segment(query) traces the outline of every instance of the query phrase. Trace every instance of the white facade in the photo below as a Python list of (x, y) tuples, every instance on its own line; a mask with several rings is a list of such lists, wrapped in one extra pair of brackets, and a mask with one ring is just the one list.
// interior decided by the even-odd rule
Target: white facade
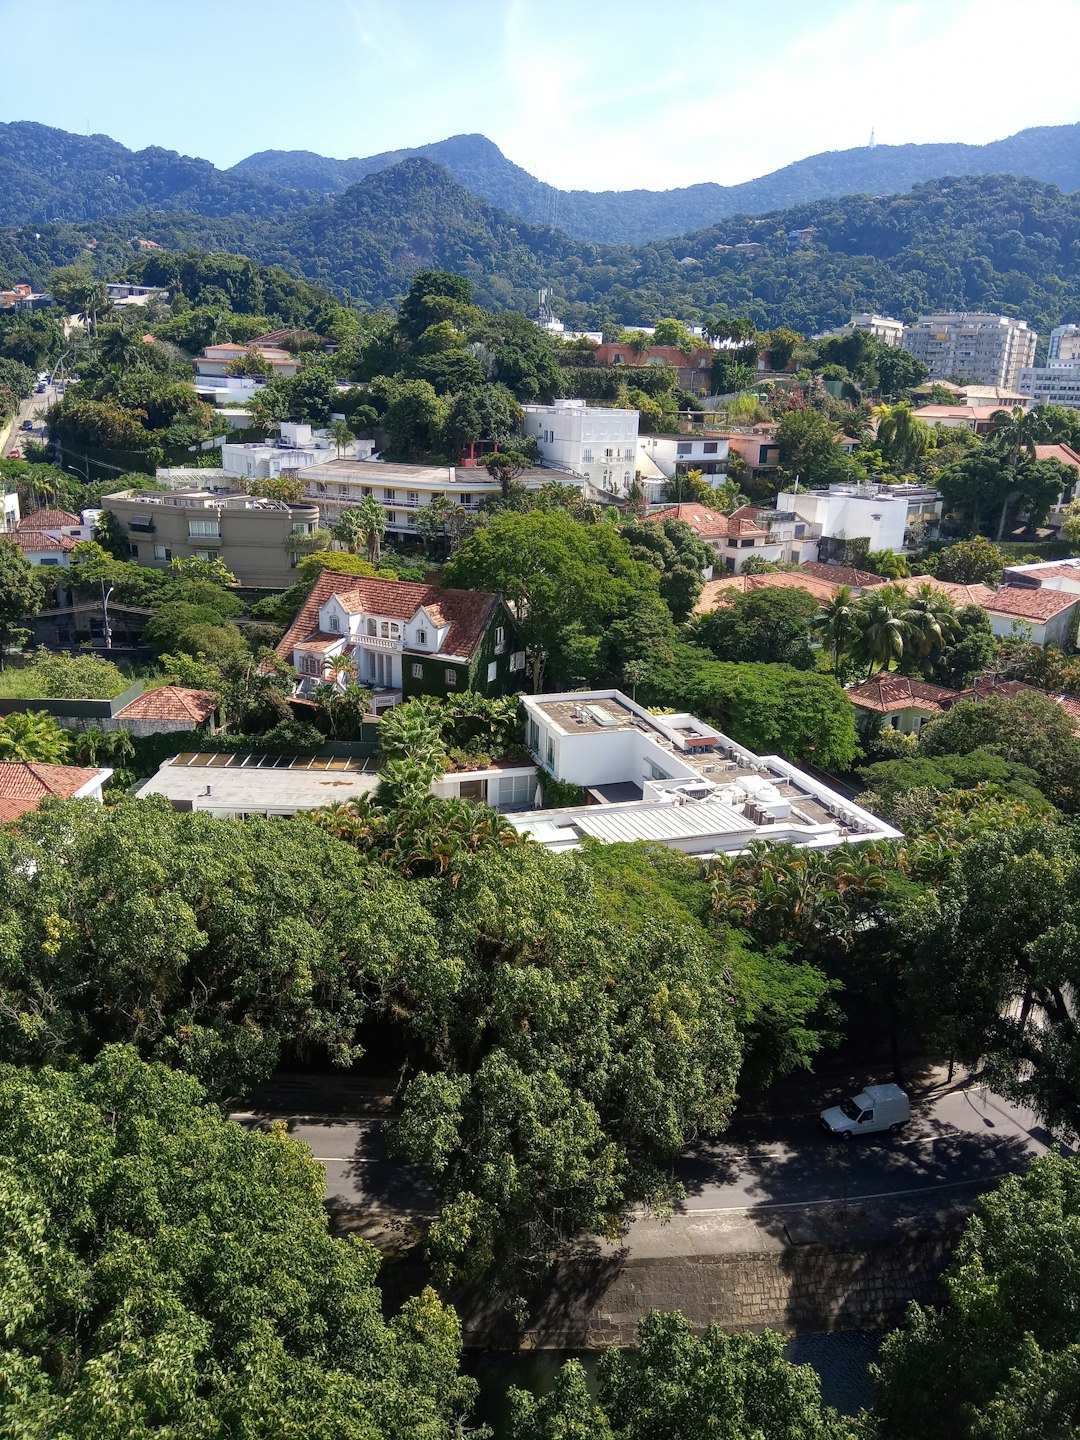
[(0, 493), (0, 533), (10, 533), (16, 529), (20, 521), (20, 505), (18, 495), (15, 491)]
[(954, 312), (923, 316), (914, 325), (904, 326), (902, 347), (928, 367), (930, 380), (946, 380), (955, 375), (981, 384), (1017, 389), (1020, 371), (1034, 362), (1037, 337), (1024, 321), (1005, 316), (985, 313)]
[(813, 338), (841, 337), (855, 330), (865, 330), (882, 343), (894, 347), (899, 347), (902, 342), (904, 325), (902, 321), (868, 312), (864, 312), (853, 315), (845, 325), (825, 332)]
[(896, 838), (899, 833), (777, 756), (758, 757), (691, 714), (655, 716), (616, 690), (523, 696), (528, 746), (544, 769), (560, 780), (583, 787), (591, 803), (553, 810), (523, 811), (507, 817), (516, 829), (556, 852), (577, 849), (586, 836), (605, 841), (649, 840), (697, 856), (741, 851), (758, 838), (826, 849), (841, 843)]
[(1064, 324), (1054, 328), (1050, 334), (1047, 360), (1050, 364), (1054, 362), (1069, 363), (1080, 361), (1080, 324)]
[(543, 462), (580, 476), (597, 489), (617, 495), (627, 495), (634, 479), (638, 445), (638, 411), (587, 406), (583, 399), (556, 400), (552, 405), (524, 405), (524, 435), (536, 439)]
[(725, 477), (731, 444), (727, 438), (715, 436), (677, 436), (641, 435), (638, 444), (639, 453), (652, 461), (668, 479), (696, 468), (707, 478), (718, 477), (721, 481)]
[(1075, 363), (1061, 361), (1038, 367), (1025, 367), (1020, 371), (1018, 386), (1020, 393), (1028, 397), (1036, 404), (1053, 404), (1080, 410), (1080, 359)]
[(481, 467), (407, 465), (368, 460), (334, 459), (305, 471), (304, 478), (304, 497), (317, 502), (328, 524), (335, 524), (343, 510), (354, 508), (366, 497), (374, 497), (386, 511), (388, 533), (401, 536), (417, 536), (416, 519), (417, 512), (439, 497), (462, 508), (469, 514), (475, 513), (484, 497), (500, 493), (500, 485)]
[[(941, 518), (942, 496), (928, 487), (909, 485), (878, 487), (871, 485), (834, 485), (826, 489), (781, 492), (777, 499), (777, 511), (795, 516), (795, 522), (807, 525), (806, 540), (817, 540), (820, 555), (826, 555), (830, 547), (822, 542), (867, 539), (871, 550), (903, 550), (908, 526), (917, 518), (924, 518), (933, 523)], [(811, 558), (804, 552), (802, 560)]]

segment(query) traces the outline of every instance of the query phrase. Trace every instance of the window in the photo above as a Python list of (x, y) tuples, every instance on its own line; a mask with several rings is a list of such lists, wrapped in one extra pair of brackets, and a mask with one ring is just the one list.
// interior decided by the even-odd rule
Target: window
[(497, 661), (493, 661), (489, 663), (487, 670), (487, 680), (489, 684), (495, 682), (497, 678), (497, 672), (498, 668)]
[(384, 488), (384, 497), (387, 502), (396, 502), (396, 491), (392, 488)]
[(497, 626), (495, 633), (495, 652), (497, 655), (503, 653), (505, 649), (505, 628), (502, 626)]
[(390, 622), (382, 620), (380, 629), (382, 638), (390, 638), (391, 632)]
[(211, 562), (219, 558), (218, 552), (207, 549), (196, 549), (194, 553), (196, 558)]
[(220, 538), (220, 523), (216, 520), (188, 520), (188, 537)]
[(692, 454), (692, 442), (677, 442), (676, 452), (678, 456), (688, 456)]
[(47, 558), (43, 557), (38, 561), (38, 565), (42, 567), (54, 567), (60, 565), (60, 560), (56, 557)]
[(366, 633), (370, 636), (376, 636), (378, 632), (377, 622), (374, 619), (370, 618), (366, 622)]
[(419, 502), (418, 492), (414, 491), (408, 491), (407, 501), (408, 505), (415, 507), (418, 506)]
[(704, 442), (703, 447), (703, 453), (706, 455), (718, 455), (718, 442), (713, 441), (711, 442)]
[(395, 511), (390, 511), (387, 515), (387, 522), (388, 526), (396, 526), (398, 522), (398, 517)]
[(585, 462), (591, 462), (593, 459), (593, 453), (591, 448), (584, 448), (582, 451), (582, 460)]
[(416, 643), (419, 645), (426, 646), (427, 642), (427, 633), (425, 629), (418, 629), (416, 633)]
[(170, 562), (172, 558), (172, 553), (170, 548), (160, 544), (155, 544), (154, 549), (154, 558), (159, 561)]
[(331, 632), (340, 633), (341, 627), (340, 617), (333, 613), (328, 616), (328, 626)]
[(524, 669), (525, 665), (525, 651), (518, 651), (512, 653), (510, 660), (510, 670), (513, 672)]
[(412, 678), (418, 680), (423, 679), (423, 667), (421, 663), (412, 663), (411, 670)]
[(530, 750), (536, 753), (539, 749), (539, 731), (537, 722), (530, 718), (528, 724), (527, 742)]
[(553, 738), (549, 736), (546, 742), (546, 765), (553, 770), (555, 761), (554, 743)]
[(504, 777), (499, 781), (498, 802), (501, 808), (511, 810), (532, 808), (536, 787), (535, 775), (531, 773), (526, 775)]
[(444, 671), (444, 682), (447, 687), (454, 688), (457, 686), (458, 674), (457, 669), (447, 668)]

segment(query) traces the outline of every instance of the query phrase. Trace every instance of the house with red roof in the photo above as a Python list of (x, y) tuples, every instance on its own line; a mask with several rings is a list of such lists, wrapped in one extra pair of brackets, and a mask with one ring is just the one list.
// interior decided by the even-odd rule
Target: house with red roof
[[(492, 593), (442, 588), (436, 585), (351, 576), (324, 569), (277, 648), (278, 655), (298, 671), (298, 695), (305, 696), (320, 682), (344, 684), (350, 679), (372, 691), (375, 712), (417, 695), (445, 697), (468, 689), (495, 696), (525, 687), (525, 654), (516, 620), (501, 597)], [(349, 661), (347, 669), (333, 662)]]
[(918, 679), (882, 671), (868, 679), (847, 689), (848, 698), (860, 711), (881, 714), (886, 725), (903, 733), (917, 735), (926, 721), (944, 712), (959, 696), (958, 692)]
[(768, 530), (758, 523), (753, 507), (745, 506), (728, 516), (704, 504), (688, 502), (670, 505), (645, 517), (648, 521), (675, 520), (687, 525), (717, 556), (720, 565), (716, 567), (732, 574), (740, 571), (745, 561), (753, 556), (771, 562), (781, 560), (783, 553), (783, 544), (772, 536)]
[(122, 729), (135, 736), (192, 731), (204, 729), (214, 732), (219, 698), (212, 692), (175, 685), (165, 685), (142, 693), (118, 710), (106, 728)]
[[(941, 581), (930, 575), (919, 575), (892, 582), (910, 593), (915, 593), (924, 585), (947, 595), (957, 610), (973, 604), (987, 611), (993, 635), (1006, 638), (1024, 630), (1033, 644), (1050, 644), (1063, 649), (1071, 649), (1075, 641), (1080, 603), (1080, 585), (1072, 591), (1057, 588), (1051, 583), (1025, 585), (1011, 582), (996, 590), (981, 584), (964, 584)], [(1042, 566), (1012, 567), (1016, 570), (1039, 570)], [(1064, 562), (1048, 562), (1049, 567), (1061, 566)]]
[(101, 803), (103, 787), (113, 774), (111, 768), (92, 768), (10, 761), (0, 763), (0, 823), (7, 823), (35, 810), (47, 799), (89, 799)]
[(79, 542), (92, 539), (94, 518), (98, 512), (85, 511), (83, 517), (57, 508), (44, 508), (22, 517), (14, 530), (6, 537), (14, 542), (31, 565), (68, 569), (70, 565), (70, 554)]

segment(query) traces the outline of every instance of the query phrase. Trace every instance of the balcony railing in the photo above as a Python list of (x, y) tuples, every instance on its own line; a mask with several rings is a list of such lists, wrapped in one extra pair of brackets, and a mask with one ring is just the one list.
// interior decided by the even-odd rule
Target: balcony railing
[(367, 635), (360, 635), (355, 638), (355, 644), (366, 648), (394, 652), (400, 652), (403, 647), (403, 641), (401, 637), (395, 638), (380, 637)]

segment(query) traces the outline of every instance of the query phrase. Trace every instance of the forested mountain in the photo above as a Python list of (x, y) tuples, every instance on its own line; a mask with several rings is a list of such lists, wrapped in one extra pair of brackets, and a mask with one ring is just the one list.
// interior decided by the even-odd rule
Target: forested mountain
[(522, 219), (590, 242), (639, 244), (700, 228), (739, 214), (760, 213), (830, 197), (861, 193), (892, 194), (937, 176), (1002, 173), (1034, 177), (1070, 191), (1080, 188), (1080, 125), (1035, 128), (984, 146), (948, 144), (865, 147), (816, 155), (740, 185), (701, 184), (665, 191), (559, 191), (508, 160), (494, 143), (479, 134), (458, 135), (429, 145), (340, 161), (304, 151), (265, 151), (248, 157), (227, 171), (155, 146), (135, 153), (105, 136), (82, 136), (30, 122), (0, 123), (0, 225), (87, 220), (130, 213), (145, 208), (213, 217), (281, 215), (301, 208), (415, 157), (442, 164), (467, 191)]
[[(88, 225), (25, 227), (0, 234), (0, 280), (45, 279), (52, 265), (82, 259), (104, 274), (140, 264), (131, 237), (147, 237), (170, 249), (227, 250), (279, 265), (375, 308), (404, 294), (413, 272), (426, 266), (455, 271), (471, 279), (480, 304), (534, 311), (537, 285), (551, 285), (557, 310), (575, 326), (651, 322), (670, 313), (690, 321), (720, 310), (747, 316), (764, 328), (783, 323), (808, 334), (843, 321), (855, 310), (872, 309), (906, 318), (931, 309), (985, 309), (1022, 315), (1044, 335), (1052, 325), (1080, 317), (1080, 195), (1067, 196), (1051, 185), (1006, 176), (935, 180), (898, 196), (818, 201), (762, 217), (737, 217), (697, 233), (640, 247), (591, 245), (519, 220), (468, 193), (442, 167), (415, 157), (367, 178), (331, 200), (280, 217), (185, 217), (144, 212)], [(789, 239), (789, 231), (816, 230), (809, 240)]]
[(1028, 129), (1006, 139), (980, 146), (953, 143), (865, 147), (814, 155), (747, 182), (730, 186), (706, 183), (663, 191), (563, 191), (544, 183), (507, 159), (495, 144), (482, 135), (461, 135), (413, 149), (393, 151), (360, 159), (334, 160), (304, 151), (265, 151), (240, 161), (230, 173), (262, 177), (293, 188), (336, 193), (378, 171), (413, 156), (423, 156), (445, 166), (463, 186), (497, 206), (534, 223), (555, 226), (580, 239), (613, 243), (639, 243), (692, 230), (734, 215), (768, 211), (825, 198), (856, 194), (892, 194), (934, 177), (1004, 173), (1033, 177), (1072, 191), (1080, 188), (1080, 125)]
[(318, 200), (318, 189), (301, 193), (256, 174), (220, 170), (208, 162), (154, 146), (135, 153), (104, 135), (82, 136), (31, 122), (0, 123), (0, 225), (61, 220), (76, 222), (129, 213), (144, 206), (170, 211), (214, 216), (232, 214), (271, 215)]

